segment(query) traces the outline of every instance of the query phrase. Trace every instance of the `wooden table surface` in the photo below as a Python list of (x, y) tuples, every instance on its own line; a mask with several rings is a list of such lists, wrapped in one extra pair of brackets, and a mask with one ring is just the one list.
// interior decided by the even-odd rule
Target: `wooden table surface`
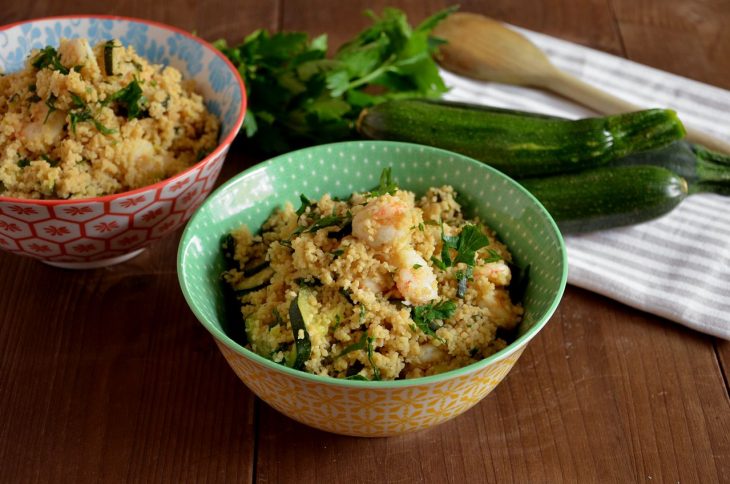
[[(0, 253), (0, 482), (116, 482), (120, 481), (217, 482), (625, 482), (730, 482), (730, 345), (575, 287), (568, 287), (560, 307), (546, 328), (535, 338), (506, 380), (480, 404), (460, 417), (430, 431), (387, 439), (359, 439), (326, 434), (291, 421), (261, 402), (234, 376), (209, 336), (186, 306), (177, 282), (175, 261), (179, 233), (162, 240), (128, 263), (108, 268), (75, 272), (56, 269), (29, 259)], [(730, 90), (730, 2), (714, 0), (495, 0), (479, 2), (464, 0), (462, 8), (602, 50)], [(405, 9), (414, 23), (449, 3), (440, 1), (350, 1), (302, 0), (177, 2), (65, 0), (6, 1), (0, 11), (0, 24), (49, 15), (77, 13), (111, 13), (157, 20), (196, 32), (204, 38), (237, 41), (258, 27), (328, 33), (334, 47), (369, 23), (359, 12), (391, 5)], [(257, 162), (235, 143), (225, 165), (221, 181)]]

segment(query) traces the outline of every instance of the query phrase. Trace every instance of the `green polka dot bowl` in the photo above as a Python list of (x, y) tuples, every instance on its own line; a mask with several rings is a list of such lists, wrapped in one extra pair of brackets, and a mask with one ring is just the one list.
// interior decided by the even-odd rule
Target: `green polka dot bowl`
[[(567, 276), (567, 259), (562, 237), (551, 217), (535, 198), (514, 181), (498, 171), (467, 157), (439, 149), (405, 143), (378, 141), (356, 141), (317, 146), (279, 156), (242, 172), (217, 189), (192, 217), (183, 234), (178, 251), (178, 276), (185, 298), (196, 317), (211, 334), (223, 355), (237, 376), (260, 398), (285, 415), (307, 425), (327, 431), (354, 436), (387, 436), (429, 428), (459, 415), (479, 402), (502, 381), (529, 343), (547, 323), (562, 298)], [(496, 354), (463, 368), (427, 377), (395, 381), (354, 381), (315, 375), (292, 369), (259, 356), (238, 343), (243, 323), (228, 322), (220, 279), (224, 266), (219, 247), (222, 236), (245, 223), (254, 233), (274, 210), (288, 201), (298, 207), (300, 193), (314, 200), (325, 194), (342, 197), (377, 186), (381, 171), (391, 166), (394, 181), (402, 188), (422, 194), (431, 186), (451, 185), (459, 192), (468, 216), (477, 216), (493, 229), (513, 254), (513, 262), (520, 268), (529, 268), (523, 301), (524, 315), (514, 341)]]

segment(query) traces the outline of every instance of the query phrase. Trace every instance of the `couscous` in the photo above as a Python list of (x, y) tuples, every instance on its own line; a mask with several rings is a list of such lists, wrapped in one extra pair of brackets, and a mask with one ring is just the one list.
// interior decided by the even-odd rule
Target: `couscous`
[(501, 335), (510, 333), (521, 320), (523, 308), (511, 299), (509, 289), (512, 277), (510, 252), (480, 220), (466, 220), (452, 186), (433, 187), (419, 199), (411, 192), (395, 188), (386, 172), (380, 187), (371, 192), (354, 194), (347, 200), (339, 200), (326, 195), (316, 202), (301, 196), (302, 204), (296, 212), (290, 203), (273, 213), (255, 236), (245, 225), (229, 234), (222, 243), (228, 270), (222, 275), (227, 293), (241, 313), (234, 324), (244, 324), (249, 349), (278, 363), (316, 374), (349, 379), (386, 380), (420, 377), (462, 367), (496, 352), (507, 344)]
[(173, 67), (151, 64), (117, 40), (102, 42), (92, 48), (86, 39), (61, 39), (58, 49), (49, 46), (30, 55), (23, 70), (0, 76), (0, 195), (18, 198), (60, 199), (101, 196), (146, 186), (176, 174), (195, 163), (216, 147), (220, 125), (216, 117), (207, 111), (201, 96), (194, 92), (192, 81), (184, 81), (180, 72)]

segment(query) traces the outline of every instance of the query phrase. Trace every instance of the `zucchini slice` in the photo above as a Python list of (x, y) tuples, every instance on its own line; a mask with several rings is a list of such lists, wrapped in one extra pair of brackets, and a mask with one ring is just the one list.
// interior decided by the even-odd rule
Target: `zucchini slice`
[(275, 271), (271, 267), (267, 266), (259, 271), (248, 277), (244, 277), (241, 281), (237, 282), (234, 287), (235, 291), (240, 292), (250, 292), (261, 288), (268, 284)]
[(289, 313), (292, 330), (295, 342), (295, 352), (296, 356), (291, 368), (302, 370), (305, 361), (308, 360), (311, 354), (311, 343), (307, 329), (307, 325), (311, 325), (315, 314), (315, 309), (311, 304), (311, 298), (317, 293), (309, 288), (303, 287), (290, 305)]

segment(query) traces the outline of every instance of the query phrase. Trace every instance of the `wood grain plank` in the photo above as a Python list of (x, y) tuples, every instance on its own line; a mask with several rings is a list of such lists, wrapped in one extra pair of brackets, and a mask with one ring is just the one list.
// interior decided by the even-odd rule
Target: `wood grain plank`
[[(258, 482), (287, 482), (295, 478), (303, 482), (326, 482), (337, 478), (355, 482), (379, 480), (394, 482), (527, 482), (537, 479), (542, 482), (722, 482), (730, 478), (730, 408), (709, 338), (620, 305), (611, 306), (605, 298), (571, 287), (554, 318), (530, 345), (507, 379), (489, 396), (471, 411), (437, 428), (420, 433), (386, 439), (365, 440), (331, 435), (303, 426), (262, 404), (257, 471)], [(317, 462), (316, 466), (296, 466), (297, 462)], [(603, 314), (595, 314), (599, 306)]]
[(16, 21), (48, 16), (80, 14), (102, 14), (128, 16), (163, 22), (191, 32), (197, 32), (201, 37), (211, 40), (223, 37), (238, 41), (246, 34), (258, 28), (276, 28), (279, 13), (279, 1), (274, 0), (262, 2), (253, 0), (234, 2), (227, 0), (211, 0), (204, 2), (189, 0), (181, 2), (152, 2), (144, 0), (99, 2), (94, 0), (59, 1), (43, 0), (28, 2), (13, 0), (4, 3), (0, 13), (0, 25)]
[(654, 1), (648, 0), (612, 0), (621, 35), (626, 46), (626, 53), (630, 59), (700, 81), (730, 89), (730, 33), (727, 28), (730, 18), (730, 3), (711, 0), (694, 0), (690, 2), (678, 0)]
[(61, 482), (160, 480), (169, 477), (177, 481), (250, 480), (253, 454), (253, 397), (235, 378), (209, 337), (189, 311), (177, 287), (174, 258), (178, 236), (171, 236), (129, 263), (97, 271), (73, 272), (51, 268), (34, 261), (1, 254), (0, 264), (17, 277), (0, 280), (2, 292), (17, 296), (0, 311), (1, 384), (0, 391), (0, 457), (4, 476), (18, 482), (29, 480)]
[[(525, 482), (537, 479), (546, 482), (576, 481), (625, 482), (647, 481), (662, 482), (715, 482), (730, 479), (729, 403), (711, 338), (575, 288), (569, 288), (556, 316), (544, 332), (533, 341), (514, 370), (492, 395), (465, 415), (435, 429), (418, 434), (388, 439), (365, 440), (330, 435), (299, 425), (263, 404), (261, 410), (256, 477), (258, 482), (350, 480), (356, 482), (384, 479), (389, 482)], [(624, 54), (624, 46), (615, 22), (613, 7), (609, 2), (591, 2), (578, 8), (574, 2), (502, 2), (464, 2), (461, 10), (477, 12), (614, 53)], [(333, 45), (348, 38), (365, 25), (358, 20), (344, 19), (335, 7), (320, 17), (325, 2), (284, 2), (284, 28), (329, 33)], [(434, 2), (414, 5), (410, 2), (390, 2), (406, 10), (414, 22), (443, 5)], [(317, 461), (317, 466), (296, 466), (297, 462)], [(339, 15), (339, 22), (331, 27), (323, 27)], [(351, 8), (356, 12), (361, 5), (355, 2)]]
[[(94, 271), (64, 271), (27, 259), (0, 253), (0, 289), (4, 303), (0, 305), (0, 425), (0, 480), (11, 482), (244, 482), (252, 480), (254, 447), (254, 398), (228, 367), (210, 337), (188, 309), (178, 287), (176, 272), (177, 233), (159, 242), (128, 263)], [(275, 28), (278, 16), (279, 2), (241, 2), (235, 7), (228, 1), (174, 3), (156, 2), (13, 2), (0, 12), (1, 24), (34, 17), (85, 12), (100, 12), (152, 19), (175, 25), (212, 40), (222, 36), (237, 41), (241, 34), (260, 27)], [(220, 182), (257, 161), (245, 155), (246, 150), (237, 142), (230, 152)]]

